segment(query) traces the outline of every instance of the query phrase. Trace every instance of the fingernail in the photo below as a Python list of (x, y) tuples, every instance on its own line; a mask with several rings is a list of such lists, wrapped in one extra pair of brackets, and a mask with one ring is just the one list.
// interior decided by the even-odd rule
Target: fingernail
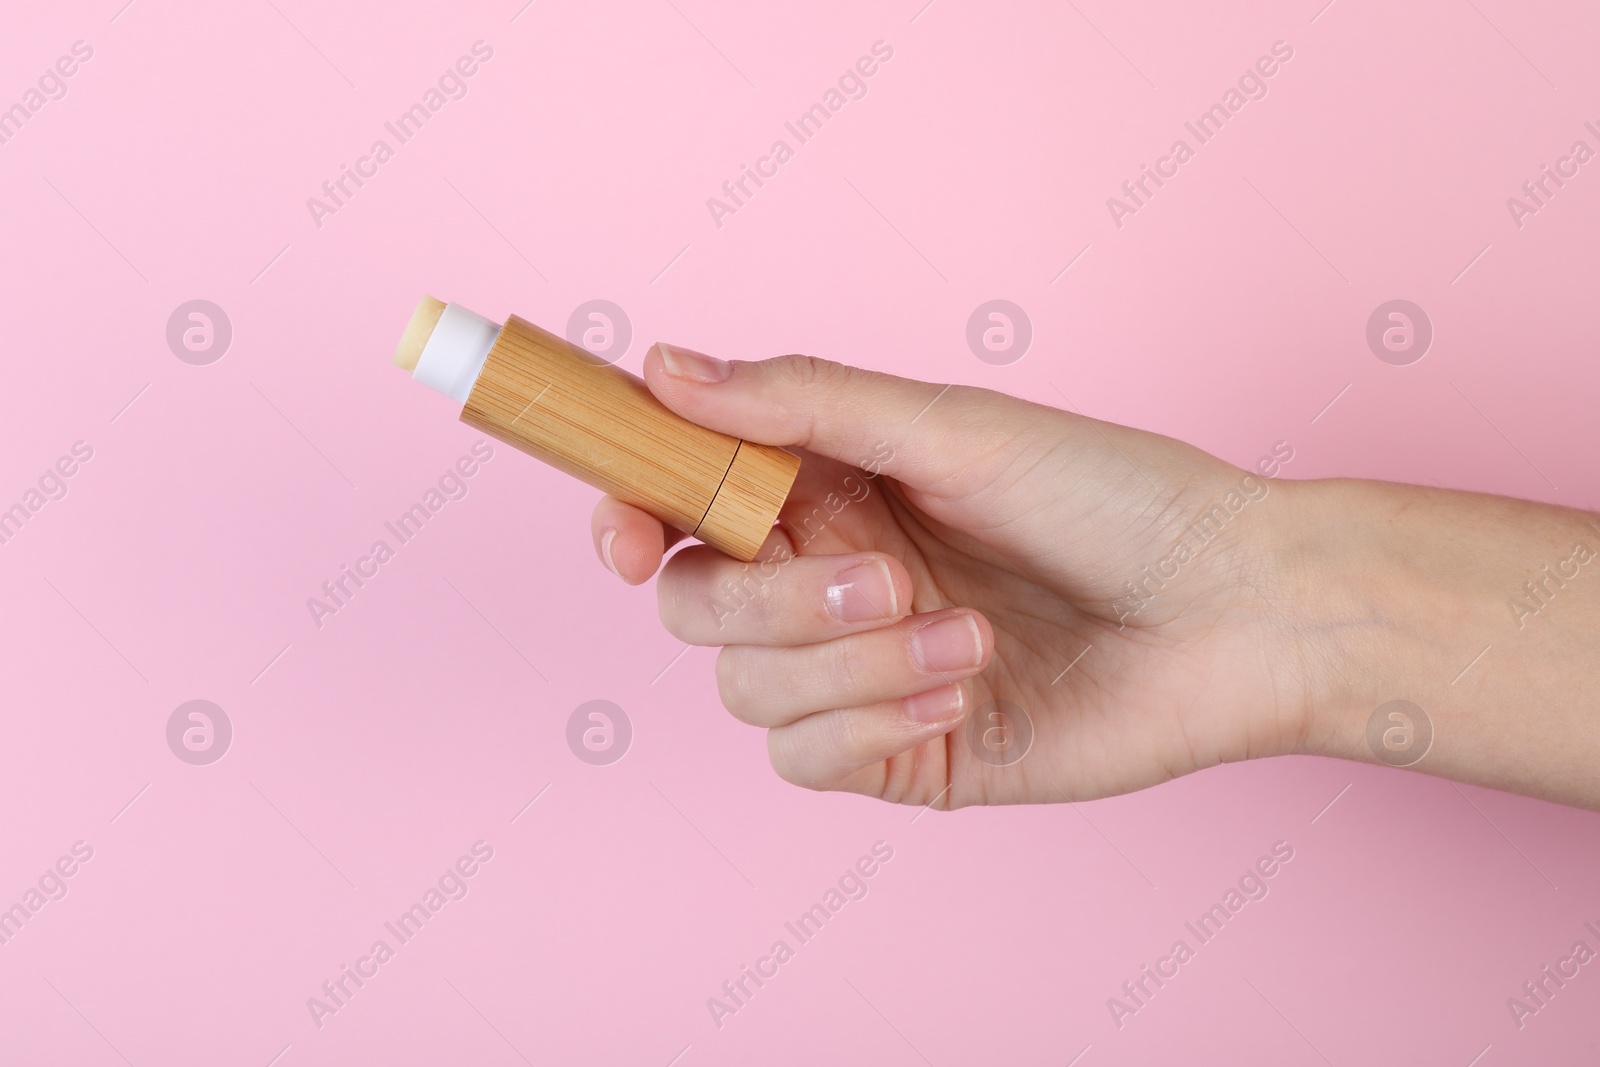
[(933, 723), (956, 717), (961, 710), (964, 700), (963, 688), (958, 684), (945, 686), (914, 695), (904, 699), (905, 714), (911, 721), (922, 723)]
[(731, 375), (731, 365), (726, 361), (690, 350), (658, 342), (656, 346), (661, 353), (667, 373), (676, 378), (706, 383), (724, 382)]
[(976, 666), (982, 659), (981, 635), (973, 616), (965, 613), (924, 625), (911, 634), (911, 645), (919, 667), (925, 671), (934, 673), (963, 670)]
[(898, 616), (894, 584), (887, 563), (881, 558), (858, 563), (836, 575), (824, 592), (829, 613), (841, 622), (852, 623), (893, 618)]
[(603, 531), (600, 541), (600, 552), (604, 565), (620, 578), (621, 574), (617, 567), (612, 554), (613, 543), (618, 533), (617, 528), (609, 527)]

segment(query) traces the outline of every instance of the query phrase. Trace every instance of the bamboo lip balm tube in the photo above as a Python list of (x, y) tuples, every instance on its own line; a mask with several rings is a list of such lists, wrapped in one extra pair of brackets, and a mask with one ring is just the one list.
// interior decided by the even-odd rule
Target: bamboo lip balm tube
[(650, 514), (743, 562), (752, 561), (771, 530), (798, 472), (800, 458), (781, 448), (747, 442), (691, 423), (662, 405), (638, 377), (514, 315), (502, 326), (457, 305), (423, 296), (396, 350), (393, 363), (411, 372), (414, 379), (463, 404), (460, 420)]

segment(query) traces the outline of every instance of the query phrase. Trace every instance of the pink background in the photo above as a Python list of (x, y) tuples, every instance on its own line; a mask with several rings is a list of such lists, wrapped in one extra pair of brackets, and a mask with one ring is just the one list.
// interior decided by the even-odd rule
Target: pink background
[[(5, 11), (0, 107), (18, 100), (79, 39), (94, 55), (0, 152), (7, 329), (0, 507), (15, 503), (80, 439), (94, 455), (0, 552), (5, 721), (0, 906), (18, 899), (80, 839), (94, 855), (0, 952), (0, 1062), (94, 1064), (568, 1063), (695, 1064), (1590, 1063), (1597, 1052), (1600, 970), (1588, 968), (1519, 1031), (1505, 1000), (1600, 922), (1600, 821), (1597, 816), (1402, 772), (1304, 758), (1232, 766), (1103, 803), (936, 813), (789, 788), (768, 769), (763, 737), (720, 710), (709, 649), (684, 649), (658, 626), (653, 588), (625, 588), (594, 561), (587, 524), (595, 492), (505, 448), (320, 630), (305, 605), (479, 439), (387, 361), (420, 292), (560, 327), (584, 300), (615, 300), (634, 325), (627, 368), (658, 338), (746, 358), (800, 350), (931, 380), (976, 383), (1171, 434), (1245, 465), (1289, 441), (1288, 477), (1366, 475), (1594, 505), (1599, 161), (1518, 228), (1504, 202), (1600, 122), (1599, 13), (1575, 2), (1290, 3), (828, 2), (777, 6), (694, 1), (323, 4), (299, 0), (100, 0)], [(1279, 39), (1295, 49), (1268, 87), (1120, 229), (1105, 203)], [(1232, 924), (1119, 1030), (1106, 1004), (1280, 839), (1296, 856)], [(895, 853), (855, 900), (720, 1029), (707, 1002), (880, 839)], [(847, 107), (720, 229), (705, 203), (881, 39), (895, 52)], [(494, 859), (320, 1029), (305, 1004), (479, 839)], [(338, 213), (315, 225), (305, 204), (480, 39), (494, 56)], [(1368, 314), (1394, 297), (1421, 304), (1437, 334), (1420, 363), (1391, 367), (1366, 348)], [(614, 700), (633, 722), (632, 750), (608, 767), (581, 763), (565, 743), (567, 716), (590, 699)], [(967, 316), (992, 297), (1023, 306), (1036, 334), (1023, 359), (994, 367), (967, 349)], [(191, 698), (222, 706), (235, 732), (221, 761), (192, 767), (167, 748), (167, 718)], [(210, 366), (177, 360), (164, 335), (174, 308), (198, 297), (225, 309), (234, 340)], [(1509, 636), (1473, 669), (1492, 670), (1516, 653)]]

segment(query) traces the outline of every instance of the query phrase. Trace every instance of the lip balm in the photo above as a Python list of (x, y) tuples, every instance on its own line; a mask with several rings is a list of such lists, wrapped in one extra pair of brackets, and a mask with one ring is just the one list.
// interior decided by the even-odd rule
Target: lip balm
[(513, 314), (502, 326), (465, 308), (423, 296), (395, 352), (394, 363), (431, 388), (462, 404), (460, 420), (581, 480), (742, 561), (752, 562), (771, 529), (799, 471), (800, 457), (779, 447), (752, 443), (696, 425), (664, 407), (640, 378)]

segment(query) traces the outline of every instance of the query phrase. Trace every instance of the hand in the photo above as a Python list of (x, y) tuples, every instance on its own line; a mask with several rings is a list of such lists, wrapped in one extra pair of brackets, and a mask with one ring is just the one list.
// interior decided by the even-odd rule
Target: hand
[[(937, 807), (1088, 799), (1132, 790), (1222, 762), (1293, 751), (1303, 737), (1314, 686), (1296, 625), (1275, 602), (1285, 578), (1270, 546), (1292, 486), (1246, 472), (1182, 443), (982, 389), (928, 384), (800, 356), (731, 363), (659, 345), (645, 356), (644, 378), (659, 400), (693, 422), (752, 441), (792, 447), (804, 458), (796, 485), (757, 563), (744, 565), (702, 544), (683, 548), (663, 567), (658, 585), (661, 621), (685, 643), (722, 646), (716, 670), (722, 701), (738, 719), (767, 729), (772, 766), (791, 783)], [(594, 511), (592, 529), (601, 559), (632, 585), (648, 581), (681, 533), (609, 496)]]

